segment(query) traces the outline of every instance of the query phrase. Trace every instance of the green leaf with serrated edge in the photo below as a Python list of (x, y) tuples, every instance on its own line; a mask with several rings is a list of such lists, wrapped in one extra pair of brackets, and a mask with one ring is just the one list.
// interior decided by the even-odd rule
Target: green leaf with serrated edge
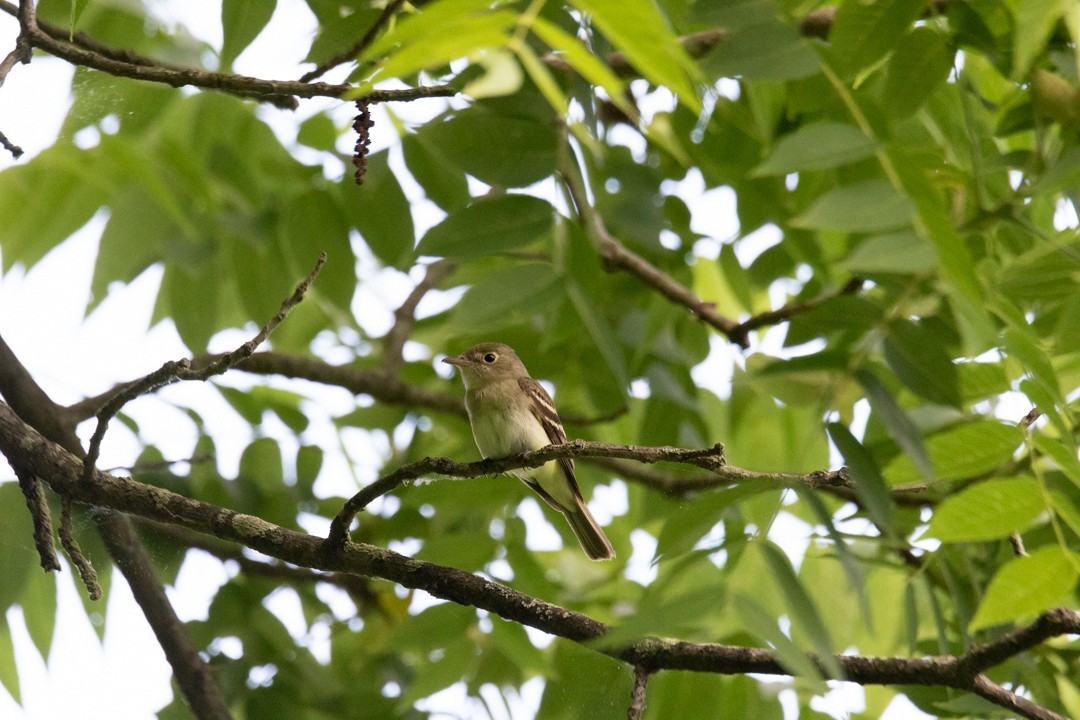
[(946, 80), (953, 66), (953, 51), (945, 34), (924, 25), (912, 29), (900, 43), (888, 63), (881, 97), (883, 105), (892, 116), (899, 119), (908, 117), (920, 108), (937, 86)]
[(266, 26), (274, 12), (277, 0), (223, 0), (221, 14), (223, 41), (220, 57), (222, 66), (228, 68), (240, 53), (244, 51)]
[(430, 229), (421, 240), (417, 248), (417, 254), (457, 258), (486, 257), (522, 248), (551, 234), (556, 210), (546, 201), (529, 195), (508, 194), (497, 198), (478, 200), (463, 208), (453, 211), (441, 222)]
[[(1024, 441), (1024, 432), (1014, 425), (987, 420), (966, 423), (949, 428), (925, 438), (925, 443), (938, 480), (951, 480), (973, 477), (1000, 467), (1011, 460), (1015, 451)], [(927, 480), (907, 455), (898, 455), (883, 468), (883, 474), (888, 483), (892, 486), (922, 483)]]
[(877, 232), (893, 230), (909, 224), (912, 218), (913, 208), (909, 200), (883, 180), (869, 180), (859, 183), (832, 188), (816, 200), (802, 213), (791, 220), (792, 227), (847, 232)]
[(651, 0), (578, 0), (573, 4), (584, 13), (588, 14), (592, 21), (616, 48), (623, 52), (631, 65), (647, 79), (655, 84), (667, 87), (678, 97), (679, 101), (696, 113), (701, 112), (701, 102), (694, 84), (699, 81), (699, 72), (657, 5)]
[(1068, 602), (1077, 583), (1080, 560), (1072, 553), (1057, 546), (1047, 546), (1034, 551), (1027, 557), (1017, 557), (1007, 563), (995, 574), (988, 587), (980, 605), (968, 628), (970, 633), (992, 626), (1013, 622), (1024, 622), (1044, 611)]
[(812, 600), (801, 585), (788, 557), (779, 548), (769, 541), (765, 540), (756, 544), (771, 572), (773, 578), (785, 598), (785, 605), (793, 625), (798, 625), (799, 632), (809, 639), (827, 675), (834, 678), (843, 677), (842, 671), (835, 657), (831, 639), (825, 626)]
[(900, 381), (909, 389), (928, 400), (943, 405), (958, 406), (961, 402), (956, 368), (936, 337), (923, 326), (904, 319), (894, 321), (888, 325), (884, 347), (886, 360)]
[(876, 375), (866, 369), (861, 369), (856, 372), (856, 377), (867, 393), (867, 399), (875, 413), (880, 417), (889, 435), (927, 478), (933, 479), (934, 471), (922, 435), (911, 419)]
[(10, 627), (4, 614), (0, 612), (0, 682), (17, 703), (21, 702), (20, 682), (16, 664), (13, 640)]
[(844, 458), (846, 466), (855, 483), (856, 491), (877, 525), (887, 534), (897, 538), (896, 511), (887, 486), (873, 458), (844, 425), (837, 423), (828, 423), (827, 430), (830, 437)]
[(927, 534), (946, 542), (967, 542), (997, 539), (1025, 529), (1047, 510), (1040, 485), (1031, 478), (1012, 478), (1001, 480), (990, 480), (974, 485), (946, 498), (934, 511)]
[(769, 156), (750, 174), (757, 176), (784, 175), (791, 173), (836, 167), (863, 159), (874, 154), (878, 143), (869, 138), (856, 126), (842, 123), (822, 122), (803, 126), (779, 139)]

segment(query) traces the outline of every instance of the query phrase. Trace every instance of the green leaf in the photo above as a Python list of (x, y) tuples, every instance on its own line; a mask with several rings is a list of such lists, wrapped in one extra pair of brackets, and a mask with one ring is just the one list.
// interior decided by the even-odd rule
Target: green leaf
[(402, 138), (402, 147), (405, 163), (414, 178), (424, 190), (428, 198), (442, 209), (449, 211), (465, 205), (470, 199), (467, 180), (463, 171), (452, 164), (446, 157), (441, 148), (432, 144), (426, 135), (410, 134)]
[(847, 77), (854, 76), (883, 57), (904, 39), (910, 27), (921, 15), (926, 5), (920, 0), (878, 0), (872, 3), (861, 0), (844, 0), (837, 12), (829, 33), (829, 41)]
[(959, 380), (955, 366), (936, 336), (923, 325), (906, 320), (896, 320), (888, 326), (884, 349), (887, 362), (905, 386), (922, 397), (939, 404), (956, 406), (960, 404)]
[(38, 651), (46, 661), (49, 657), (57, 621), (57, 599), (56, 572), (31, 572), (19, 603), (22, 609), (28, 632)]
[(388, 151), (381, 151), (368, 157), (367, 172), (362, 186), (357, 186), (350, 175), (338, 186), (342, 196), (342, 203), (351, 222), (373, 253), (383, 262), (395, 267), (404, 267), (413, 256), (415, 233), (409, 202), (388, 162)]
[(787, 635), (782, 632), (778, 625), (778, 618), (745, 593), (740, 593), (734, 597), (732, 605), (742, 627), (768, 644), (776, 653), (778, 661), (793, 675), (800, 678), (821, 679), (821, 673), (804, 651), (796, 646)]
[(911, 419), (878, 377), (868, 370), (861, 369), (856, 372), (856, 377), (867, 393), (867, 398), (872, 408), (882, 421), (889, 435), (927, 478), (933, 478), (934, 471), (921, 434)]
[[(1024, 440), (1024, 432), (1014, 425), (986, 420), (960, 424), (926, 438), (926, 446), (938, 480), (949, 480), (973, 477), (1000, 467), (1011, 460), (1015, 451)], [(891, 486), (903, 485), (925, 481), (925, 477), (910, 458), (905, 455), (898, 455), (885, 467), (883, 473)]]
[(914, 209), (910, 201), (884, 180), (869, 180), (857, 184), (837, 187), (827, 191), (802, 213), (791, 220), (792, 226), (800, 228), (849, 232), (878, 232), (896, 229), (909, 224)]
[(946, 80), (953, 67), (953, 52), (946, 35), (927, 26), (913, 28), (900, 43), (888, 64), (882, 95), (883, 104), (888, 112), (897, 119), (909, 117), (922, 106), (937, 86)]
[(926, 534), (946, 542), (966, 542), (998, 539), (1025, 528), (1047, 510), (1040, 485), (1030, 477), (986, 481), (967, 488), (956, 494), (948, 497), (935, 510)]
[(573, 5), (590, 16), (593, 22), (615, 47), (625, 54), (631, 65), (652, 83), (667, 87), (694, 113), (701, 113), (701, 102), (694, 84), (699, 81), (699, 72), (693, 60), (689, 57), (657, 4), (651, 0), (576, 0)]
[(763, 541), (757, 544), (768, 567), (785, 600), (785, 605), (794, 628), (810, 641), (829, 677), (834, 678), (844, 677), (842, 671), (835, 658), (833, 644), (825, 625), (812, 600), (800, 583), (788, 557), (770, 541)]
[[(696, 3), (694, 8), (718, 9), (717, 17), (705, 20), (710, 25), (730, 29), (730, 34), (701, 61), (704, 70), (712, 77), (740, 77), (744, 79), (759, 81), (775, 80), (786, 81), (812, 76), (820, 71), (821, 59), (809, 42), (802, 37), (794, 27), (778, 19), (772, 3), (754, 1), (737, 4), (744, 7), (753, 7), (753, 12), (741, 22), (730, 22), (722, 11), (735, 3)], [(704, 15), (711, 15), (706, 9)]]
[(333, 120), (325, 113), (316, 113), (300, 124), (297, 136), (297, 142), (316, 149), (326, 151), (334, 151), (339, 135), (338, 129)]
[(1002, 567), (993, 578), (979, 607), (969, 626), (970, 632), (1001, 624), (1026, 621), (1044, 611), (1062, 604), (1069, 604), (1072, 592), (1076, 585), (1079, 559), (1072, 553), (1057, 546), (1047, 546), (1032, 552), (1029, 557), (1017, 557)]
[(1039, 345), (1028, 328), (1019, 329), (1015, 327), (1009, 327), (1004, 331), (1003, 338), (1006, 351), (1010, 356), (1019, 361), (1041, 387), (1050, 394), (1054, 401), (1060, 404), (1064, 402), (1060, 385), (1057, 375), (1049, 358)]
[(428, 123), (418, 133), (428, 145), (438, 147), (448, 160), (469, 174), (490, 185), (506, 187), (526, 187), (554, 173), (557, 157), (557, 134), (553, 128), (534, 119), (501, 114), (475, 104), (446, 121)]
[(229, 68), (240, 53), (244, 51), (268, 23), (276, 7), (276, 0), (223, 0), (222, 5), (221, 18), (223, 30), (223, 43), (220, 55), (222, 67)]
[(421, 240), (417, 248), (417, 254), (459, 258), (472, 258), (496, 255), (527, 246), (551, 234), (556, 210), (546, 201), (529, 195), (508, 194), (494, 199), (481, 199), (452, 213), (440, 223), (431, 228)]
[(80, 151), (70, 146), (56, 145), (37, 156), (28, 164), (11, 167), (0, 173), (0, 218), (0, 242), (4, 272), (17, 261), (30, 268), (49, 251), (89, 221), (106, 199), (106, 189), (111, 178), (93, 175), (87, 151)]
[(829, 423), (827, 429), (830, 437), (845, 460), (845, 464), (855, 483), (857, 493), (877, 525), (887, 534), (897, 538), (896, 511), (887, 486), (874, 459), (844, 425), (837, 423)]
[(17, 703), (21, 703), (20, 681), (15, 659), (14, 645), (10, 627), (4, 613), (0, 613), (0, 682)]
[(930, 272), (937, 268), (937, 256), (932, 245), (914, 233), (906, 230), (885, 235), (876, 235), (869, 237), (857, 246), (846, 259), (841, 262), (842, 267), (854, 273), (873, 273), (920, 274)]
[(284, 486), (284, 477), (280, 447), (275, 441), (269, 438), (258, 438), (246, 447), (241, 456), (239, 465), (238, 480), (245, 480), (252, 483), (267, 495), (271, 495), (282, 490)]
[(0, 620), (11, 605), (19, 602), (30, 575), (38, 564), (38, 558), (32, 543), (33, 534), (31, 517), (26, 505), (25, 499), (17, 483), (7, 482), (0, 485), (0, 547), (4, 548), (4, 560), (0, 565)]
[(1013, 59), (1012, 78), (1017, 79), (1025, 78), (1034, 61), (1046, 51), (1046, 43), (1062, 15), (1065, 5), (1061, 0), (1007, 0), (1007, 4), (1013, 13), (1016, 25), (1013, 37)]
[(373, 70), (357, 90), (361, 94), (368, 92), (375, 84), (394, 78), (405, 78), (421, 70), (438, 68), (483, 50), (493, 50), (507, 46), (518, 18), (517, 14), (509, 10), (490, 10), (490, 3), (473, 0), (444, 0), (426, 6), (422, 11), (405, 17), (361, 54), (361, 66)]
[(536, 17), (532, 24), (532, 30), (590, 84), (603, 88), (611, 100), (627, 111), (624, 82), (578, 39), (542, 17)]
[[(277, 226), (279, 242), (289, 262), (289, 280), (293, 283), (299, 282), (312, 268), (321, 252), (327, 253), (327, 261), (312, 287), (314, 292), (330, 300), (341, 310), (348, 312), (357, 286), (356, 260), (350, 239), (350, 225), (346, 214), (334, 192), (319, 188), (294, 196), (284, 203)], [(403, 217), (402, 226), (408, 222)], [(278, 301), (286, 299), (284, 295)]]
[(549, 306), (550, 290), (559, 280), (548, 264), (528, 263), (504, 267), (486, 274), (483, 279), (472, 286), (453, 309), (451, 318), (454, 326), (466, 332), (488, 332), (518, 322), (537, 313), (544, 313)]
[(630, 383), (625, 356), (615, 336), (615, 332), (606, 319), (595, 305), (593, 301), (577, 283), (568, 280), (565, 290), (580, 319), (582, 324), (598, 351), (608, 370), (615, 379), (619, 387), (625, 391)]
[(770, 154), (751, 174), (757, 176), (784, 175), (790, 173), (836, 167), (869, 157), (876, 151), (877, 143), (855, 126), (843, 123), (821, 122), (803, 126), (781, 138)]

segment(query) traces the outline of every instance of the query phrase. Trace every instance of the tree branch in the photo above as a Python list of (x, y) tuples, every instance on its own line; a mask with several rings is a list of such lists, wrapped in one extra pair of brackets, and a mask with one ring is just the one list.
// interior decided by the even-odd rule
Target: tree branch
[[(76, 65), (92, 68), (117, 76), (166, 84), (174, 87), (193, 86), (281, 104), (284, 96), (295, 98), (331, 97), (337, 98), (357, 89), (348, 84), (309, 83), (285, 80), (268, 80), (234, 74), (213, 72), (167, 65), (151, 59), (114, 49), (107, 53), (99, 52), (104, 47), (99, 43), (85, 43), (86, 37), (82, 35), (83, 45), (67, 41), (67, 32), (62, 30), (55, 36), (56, 28), (52, 27), (47, 31), (44, 26), (34, 23), (27, 28), (29, 40), (33, 46)], [(376, 90), (363, 96), (373, 102), (407, 101), (425, 98), (455, 96), (458, 90), (446, 85), (394, 90)], [(5, 0), (0, 0), (0, 10), (16, 15), (19, 9)]]
[[(605, 645), (602, 640), (611, 627), (586, 615), (554, 605), (467, 572), (406, 557), (376, 546), (348, 542), (338, 549), (321, 539), (277, 526), (260, 519), (186, 497), (129, 479), (96, 472), (89, 482), (81, 482), (82, 461), (51, 442), (21, 421), (6, 404), (0, 404), (0, 451), (14, 463), (24, 465), (60, 493), (82, 502), (173, 524), (235, 542), (297, 566), (378, 577), (463, 605), (474, 606), (508, 619), (582, 644), (646, 671), (673, 669), (730, 674), (788, 674), (773, 652), (767, 649), (649, 637), (624, 646)], [(834, 659), (843, 672), (843, 679), (857, 684), (938, 685), (972, 691), (1024, 717), (1042, 720), (1058, 716), (1013, 694), (997, 690), (980, 675), (972, 676), (967, 655), (911, 658), (838, 655)], [(1080, 626), (1080, 617), (1073, 610), (1052, 611), (1061, 618), (1050, 622), (1051, 633), (1076, 632)], [(702, 463), (718, 463), (716, 455), (709, 461), (709, 451), (697, 451)], [(1033, 630), (1020, 649), (1048, 628)], [(666, 448), (659, 455), (684, 452)], [(821, 668), (820, 658), (811, 654), (810, 659)]]
[(312, 70), (300, 77), (300, 82), (309, 82), (321, 76), (331, 69), (345, 63), (356, 59), (375, 39), (404, 3), (404, 0), (391, 0), (384, 8), (380, 15), (360, 40), (350, 48), (338, 54), (318, 65)]
[[(162, 645), (182, 692), (198, 720), (228, 720), (230, 715), (220, 690), (165, 595), (152, 563), (126, 516), (112, 514), (109, 518), (91, 514), (111, 556), (123, 573), (147, 620), (158, 637), (163, 638)], [(74, 424), (66, 424), (61, 417), (61, 409), (36, 383), (4, 340), (0, 336), (0, 393), (10, 404), (0, 404), (3, 414), (48, 447), (66, 457), (70, 463), (81, 468), (84, 452), (74, 431)], [(13, 467), (18, 468), (20, 455), (8, 455)], [(27, 466), (21, 469), (41, 479), (33, 467)], [(59, 492), (67, 500), (76, 496), (71, 493)], [(88, 585), (88, 591), (94, 595), (94, 585)], [(77, 556), (72, 562), (78, 567)]]
[[(354, 517), (375, 499), (412, 480), (432, 474), (464, 479), (497, 474), (513, 469), (528, 467), (538, 467), (553, 459), (589, 456), (631, 458), (645, 463), (664, 462), (682, 463), (719, 473), (730, 469), (724, 462), (722, 444), (703, 450), (690, 450), (671, 447), (652, 447), (589, 442), (582, 440), (574, 440), (558, 445), (551, 445), (536, 451), (529, 451), (499, 459), (486, 459), (470, 463), (460, 463), (444, 457), (430, 457), (404, 466), (366, 486), (347, 501), (332, 522), (327, 541), (330, 546), (341, 547), (348, 541), (348, 529)], [(738, 473), (750, 473), (737, 468)]]
[(428, 291), (435, 288), (455, 270), (457, 264), (448, 260), (439, 260), (427, 266), (424, 278), (417, 284), (403, 303), (394, 313), (394, 323), (384, 339), (383, 361), (381, 370), (387, 378), (397, 378), (403, 364), (403, 348), (416, 321), (415, 314), (418, 305)]
[(671, 276), (628, 248), (608, 231), (601, 216), (589, 202), (585, 187), (585, 179), (567, 149), (560, 159), (558, 171), (569, 193), (581, 222), (595, 241), (604, 269), (608, 272), (624, 271), (637, 278), (643, 283), (677, 305), (683, 306), (701, 320), (729, 338), (731, 342), (744, 348), (749, 346), (749, 331), (790, 320), (793, 316), (808, 312), (839, 296), (855, 293), (862, 288), (863, 281), (858, 278), (853, 279), (841, 289), (809, 301), (789, 302), (780, 308), (752, 316), (742, 322), (737, 322), (716, 312), (714, 303), (706, 302), (690, 289)]

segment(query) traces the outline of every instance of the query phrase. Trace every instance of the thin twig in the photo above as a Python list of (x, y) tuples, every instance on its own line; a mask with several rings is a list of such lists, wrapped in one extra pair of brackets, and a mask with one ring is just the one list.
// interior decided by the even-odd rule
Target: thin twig
[(133, 383), (127, 384), (106, 402), (96, 415), (98, 420), (84, 460), (84, 479), (88, 480), (93, 473), (100, 451), (100, 447), (111, 419), (131, 400), (179, 380), (197, 380), (204, 381), (227, 370), (252, 355), (257, 347), (264, 342), (304, 297), (311, 284), (326, 262), (326, 253), (321, 253), (313, 270), (297, 286), (292, 295), (283, 302), (277, 314), (266, 323), (253, 338), (232, 351), (225, 353), (200, 369), (193, 369), (190, 360), (167, 361), (159, 368)]
[(448, 260), (439, 260), (427, 266), (424, 277), (414, 288), (403, 303), (394, 313), (394, 324), (384, 338), (383, 360), (381, 370), (389, 378), (396, 378), (404, 362), (403, 355), (404, 346), (416, 321), (415, 313), (418, 305), (425, 295), (454, 271), (456, 264)]
[(0, 130), (0, 145), (12, 155), (16, 159), (20, 158), (24, 152), (20, 146), (13, 144), (5, 134)]
[(51, 515), (43, 484), (33, 473), (15, 466), (20, 488), (23, 494), (33, 522), (33, 534), (35, 546), (37, 550), (41, 567), (47, 572), (61, 570), (56, 553), (54, 541)]
[[(92, 68), (117, 76), (162, 83), (175, 87), (193, 86), (281, 104), (283, 95), (298, 98), (329, 97), (336, 98), (356, 92), (356, 88), (349, 84), (307, 83), (288, 80), (267, 80), (248, 76), (163, 65), (156, 61), (145, 65), (145, 58), (121, 58), (123, 50), (108, 55), (52, 35), (36, 24), (29, 28), (29, 41), (33, 46), (76, 65)], [(408, 101), (436, 97), (451, 97), (458, 94), (458, 90), (447, 85), (373, 91), (363, 96), (372, 102)], [(17, 10), (11, 3), (0, 0), (0, 11), (16, 14)]]
[[(526, 452), (500, 459), (487, 459), (470, 463), (460, 463), (446, 457), (430, 457), (403, 466), (366, 486), (347, 501), (332, 522), (327, 542), (330, 547), (341, 548), (348, 538), (348, 529), (354, 517), (375, 499), (410, 481), (429, 475), (437, 475), (464, 479), (497, 474), (516, 468), (537, 467), (553, 459), (584, 457), (612, 457), (633, 459), (643, 463), (670, 462), (686, 464), (716, 472), (732, 469), (725, 463), (722, 444), (704, 449), (689, 449), (612, 444), (574, 440), (560, 445), (551, 445), (536, 451)], [(742, 474), (751, 472), (738, 469)]]
[(362, 38), (353, 46), (318, 65), (312, 70), (300, 77), (300, 82), (309, 82), (321, 76), (331, 69), (351, 60), (355, 60), (375, 39), (404, 3), (405, 0), (391, 0)]
[(641, 720), (643, 716), (645, 705), (648, 680), (653, 672), (641, 666), (635, 666), (634, 671), (634, 685), (631, 694), (631, 701), (627, 713), (627, 720)]
[(65, 495), (61, 497), (61, 521), (59, 534), (62, 546), (76, 569), (87, 591), (89, 598), (93, 601), (100, 600), (102, 592), (96, 571), (92, 564), (84, 554), (73, 532), (71, 517), (71, 501), (69, 496)]
[(707, 302), (673, 277), (628, 248), (609, 232), (599, 213), (589, 202), (585, 187), (585, 179), (566, 147), (559, 162), (559, 172), (574, 204), (579, 218), (596, 243), (605, 270), (609, 272), (626, 271), (674, 303), (683, 306), (701, 320), (726, 336), (734, 343), (745, 349), (749, 344), (749, 331), (787, 321), (796, 315), (808, 312), (837, 297), (854, 293), (862, 288), (862, 278), (854, 278), (841, 289), (812, 300), (790, 302), (780, 308), (752, 316), (742, 322), (737, 322), (717, 312), (714, 303)]
[(836, 291), (825, 293), (814, 299), (806, 301), (792, 301), (775, 310), (767, 311), (752, 316), (736, 325), (729, 334), (729, 338), (737, 344), (743, 347), (748, 346), (748, 333), (762, 327), (774, 325), (790, 320), (792, 317), (809, 312), (838, 297), (858, 293), (864, 285), (864, 279), (855, 277), (851, 279), (844, 287)]
[(670, 300), (686, 308), (709, 325), (730, 337), (739, 324), (715, 311), (714, 305), (703, 300), (691, 290), (641, 256), (628, 249), (618, 240), (610, 234), (598, 212), (590, 205), (586, 192), (584, 179), (579, 169), (572, 159), (567, 148), (560, 159), (559, 172), (569, 192), (578, 215), (586, 229), (595, 241), (605, 269), (609, 272), (621, 270), (628, 272)]

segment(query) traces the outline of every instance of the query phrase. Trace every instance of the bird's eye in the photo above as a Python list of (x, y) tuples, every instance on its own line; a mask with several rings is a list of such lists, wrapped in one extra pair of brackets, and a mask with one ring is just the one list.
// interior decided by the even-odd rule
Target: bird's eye
[(495, 362), (498, 356), (494, 353), (488, 353), (484, 355), (483, 360), (485, 363), (490, 364)]

